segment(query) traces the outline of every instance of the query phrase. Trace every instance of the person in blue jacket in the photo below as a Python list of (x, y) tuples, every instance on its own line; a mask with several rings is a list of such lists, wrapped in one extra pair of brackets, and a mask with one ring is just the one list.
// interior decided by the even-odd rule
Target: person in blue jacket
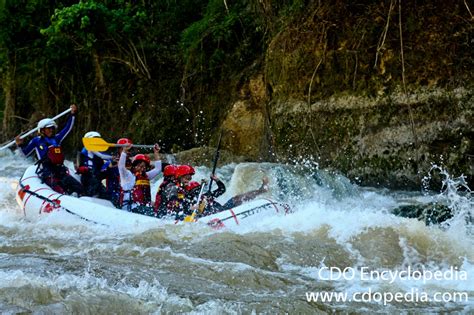
[(77, 112), (77, 107), (74, 103), (71, 107), (71, 114), (68, 119), (65, 126), (60, 132), (56, 133), (57, 125), (55, 121), (50, 118), (46, 118), (39, 121), (37, 126), (39, 135), (34, 138), (26, 145), (23, 144), (24, 140), (17, 136), (15, 142), (25, 156), (30, 156), (34, 151), (38, 160), (38, 164), (37, 173), (41, 180), (48, 185), (54, 190), (60, 193), (72, 194), (73, 193), (82, 194), (82, 185), (69, 174), (69, 170), (64, 164), (64, 155), (61, 143), (71, 131), (75, 121), (75, 116)]
[[(111, 162), (112, 156), (104, 153), (87, 150), (84, 146), (79, 155), (79, 165), (77, 171), (77, 173), (81, 174), (81, 182), (83, 186), (85, 196), (97, 197), (105, 199), (111, 200), (111, 196), (107, 193), (102, 181), (107, 175), (107, 167)], [(84, 135), (84, 138), (101, 138), (100, 132), (90, 131)]]

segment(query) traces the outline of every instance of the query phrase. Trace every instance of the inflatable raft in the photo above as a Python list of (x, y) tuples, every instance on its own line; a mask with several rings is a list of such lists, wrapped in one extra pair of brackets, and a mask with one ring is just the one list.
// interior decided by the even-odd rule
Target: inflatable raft
[[(87, 197), (76, 197), (69, 195), (65, 195), (54, 191), (40, 180), (36, 173), (36, 165), (28, 167), (18, 183), (16, 189), (16, 199), (20, 207), (19, 210), (22, 215), (29, 219), (35, 219), (42, 215), (50, 213), (54, 211), (64, 211), (83, 220), (97, 224), (109, 226), (125, 226), (155, 223), (162, 219), (130, 212), (115, 208), (110, 201), (97, 198)], [(255, 219), (261, 215), (273, 215), (275, 214), (284, 215), (290, 212), (290, 207), (286, 204), (267, 199), (256, 199), (229, 210), (224, 211), (219, 213), (195, 219), (194, 222), (204, 223), (216, 229), (231, 226), (239, 225), (251, 218)]]

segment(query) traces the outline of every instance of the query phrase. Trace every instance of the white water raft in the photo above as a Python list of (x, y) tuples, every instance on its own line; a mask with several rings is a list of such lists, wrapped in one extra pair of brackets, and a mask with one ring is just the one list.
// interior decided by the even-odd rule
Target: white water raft
[[(96, 198), (86, 197), (77, 197), (61, 194), (53, 190), (47, 185), (41, 182), (36, 172), (36, 166), (32, 165), (26, 169), (16, 188), (16, 199), (19, 205), (20, 214), (29, 219), (35, 219), (42, 215), (50, 213), (53, 211), (65, 211), (72, 215), (93, 223), (116, 227), (146, 224), (152, 224), (158, 222), (163, 219), (125, 211), (115, 208), (110, 201)], [(256, 199), (229, 210), (197, 219), (195, 222), (204, 223), (214, 228), (222, 228), (228, 226), (233, 226), (242, 224), (251, 217), (255, 219), (261, 214), (268, 215), (285, 215), (291, 210), (288, 205), (268, 199)]]

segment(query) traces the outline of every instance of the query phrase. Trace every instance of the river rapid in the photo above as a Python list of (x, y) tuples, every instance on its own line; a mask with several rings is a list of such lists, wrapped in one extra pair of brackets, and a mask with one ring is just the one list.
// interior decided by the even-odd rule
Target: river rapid
[[(56, 211), (33, 220), (22, 218), (15, 200), (14, 185), (31, 161), (9, 151), (0, 153), (0, 312), (7, 314), (63, 314), (67, 313), (106, 314), (147, 314), (170, 313), (202, 314), (297, 313), (326, 313), (336, 311), (356, 313), (410, 313), (451, 311), (468, 314), (474, 312), (474, 236), (472, 224), (466, 217), (474, 215), (472, 194), (446, 173), (444, 190), (436, 192), (405, 192), (357, 187), (342, 176), (317, 169), (313, 163), (301, 163), (295, 167), (265, 163), (249, 163), (226, 165), (216, 171), (228, 187), (224, 200), (235, 194), (260, 187), (262, 175), (270, 177), (270, 191), (265, 196), (288, 202), (295, 213), (261, 217), (231, 229), (214, 230), (200, 223), (178, 225), (158, 220), (155, 226), (133, 226), (127, 230), (93, 224), (61, 211)], [(394, 216), (390, 211), (408, 203), (426, 203), (441, 200), (455, 211), (455, 217), (442, 225), (426, 226), (422, 221)], [(346, 294), (347, 298), (329, 301), (314, 300), (321, 292)], [(195, 178), (200, 179), (208, 176), (211, 170), (199, 166)], [(153, 185), (152, 194), (156, 192), (159, 179)]]

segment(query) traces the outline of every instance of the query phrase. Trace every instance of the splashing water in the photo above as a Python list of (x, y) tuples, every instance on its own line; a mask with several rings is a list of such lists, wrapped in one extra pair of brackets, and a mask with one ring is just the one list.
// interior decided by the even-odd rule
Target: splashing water
[[(471, 221), (467, 220), (473, 211), (472, 193), (461, 177), (453, 178), (446, 170), (437, 169), (444, 179), (441, 193), (433, 193), (426, 190), (420, 193), (357, 187), (336, 173), (318, 169), (317, 163), (302, 161), (293, 166), (268, 163), (247, 163), (227, 165), (217, 170), (217, 175), (225, 182), (228, 190), (219, 200), (225, 201), (233, 195), (260, 187), (263, 175), (270, 178), (270, 191), (263, 196), (290, 202), (295, 212), (286, 216), (268, 216), (231, 229), (216, 231), (199, 224), (177, 225), (165, 221), (154, 227), (138, 226), (125, 230), (91, 224), (63, 212), (54, 212), (33, 222), (20, 217), (11, 186), (32, 162), (10, 152), (2, 152), (0, 156), (0, 311), (4, 313), (36, 312), (45, 313), (93, 313), (110, 314), (143, 313), (235, 314), (248, 313), (305, 313), (342, 311), (347, 312), (446, 312), (471, 313), (474, 309), (474, 240)], [(384, 301), (380, 300), (308, 301), (308, 293), (337, 292), (352, 296), (370, 291), (367, 297), (377, 298), (377, 293), (426, 294), (431, 298), (438, 294), (467, 293), (467, 300), (445, 302), (431, 301)], [(442, 203), (453, 210), (454, 216), (441, 225), (426, 226), (422, 221), (394, 216), (391, 210), (407, 203), (435, 203)], [(404, 276), (386, 279), (367, 276), (369, 271), (375, 273), (408, 271)], [(198, 166), (195, 180), (209, 177), (210, 169)], [(444, 276), (439, 279), (425, 277), (438, 271)], [(347, 269), (346, 279), (333, 271)], [(152, 187), (153, 193), (160, 183), (157, 179)]]
[(442, 226), (446, 228), (451, 227), (451, 229), (461, 229), (468, 235), (473, 235), (474, 215), (473, 211), (474, 207), (474, 202), (473, 193), (466, 183), (466, 178), (462, 175), (458, 177), (452, 177), (447, 170), (442, 167), (434, 164), (427, 175), (423, 179), (423, 189), (426, 195), (428, 191), (429, 182), (432, 178), (432, 173), (437, 172), (441, 178), (442, 182), (440, 193), (434, 196), (433, 197), (434, 202), (445, 205), (452, 211), (453, 217), (446, 222), (442, 223)]

